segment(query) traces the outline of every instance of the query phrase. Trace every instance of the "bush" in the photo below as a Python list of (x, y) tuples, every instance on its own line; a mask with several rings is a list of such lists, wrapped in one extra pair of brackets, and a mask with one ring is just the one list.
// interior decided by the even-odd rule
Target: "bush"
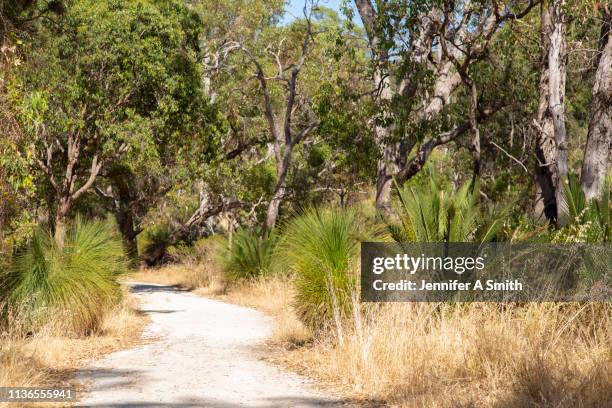
[(483, 218), (476, 201), (476, 194), (472, 191), (470, 183), (466, 182), (456, 191), (452, 191), (439, 185), (432, 174), (428, 183), (417, 186), (407, 185), (398, 190), (400, 225), (389, 225), (390, 231), (396, 241), (401, 242), (411, 241), (422, 242), (487, 242), (495, 238), (503, 225), (502, 221), (504, 210), (495, 215), (488, 215), (489, 221), (479, 225), (478, 220)]
[(304, 323), (314, 329), (320, 329), (336, 319), (336, 323), (350, 311), (351, 297), (356, 288), (360, 246), (360, 241), (372, 240), (379, 235), (375, 227), (354, 210), (337, 208), (324, 210), (310, 209), (294, 219), (288, 224), (279, 248), (278, 255), (290, 271), (296, 275), (296, 289), (295, 306), (297, 314)]
[(568, 177), (568, 181), (565, 186), (560, 205), (567, 223), (564, 227), (552, 234), (552, 241), (565, 243), (578, 242), (598, 243), (599, 242), (609, 242), (612, 238), (612, 211), (611, 198), (612, 178), (608, 177), (605, 182), (601, 196), (588, 202), (581, 188), (578, 176), (572, 173)]
[(127, 261), (121, 240), (113, 233), (108, 225), (100, 222), (87, 223), (77, 220), (67, 233), (64, 248), (60, 249), (50, 233), (40, 230), (35, 233), (28, 248), (17, 257), (8, 271), (0, 272), (0, 305), (4, 305), (2, 313), (16, 313), (21, 317), (26, 330), (34, 331), (49, 323), (58, 323), (62, 328), (78, 334), (89, 333), (97, 328), (106, 310), (120, 300), (122, 292), (116, 278), (127, 269)]
[(262, 236), (255, 231), (243, 229), (237, 231), (233, 236), (231, 247), (226, 251), (224, 266), (229, 275), (238, 278), (251, 278), (266, 275), (270, 272), (273, 254), (278, 240), (278, 235), (273, 231)]
[(165, 254), (166, 249), (168, 245), (168, 242), (172, 233), (172, 229), (169, 224), (164, 223), (162, 224), (156, 225), (146, 229), (142, 234), (142, 238), (138, 242), (139, 252), (145, 260), (155, 259), (159, 251), (161, 251)]

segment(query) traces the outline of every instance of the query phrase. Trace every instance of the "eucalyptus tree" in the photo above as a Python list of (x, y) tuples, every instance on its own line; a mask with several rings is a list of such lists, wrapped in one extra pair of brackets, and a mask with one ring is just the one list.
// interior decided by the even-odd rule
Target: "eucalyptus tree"
[[(452, 103), (452, 97), (462, 84), (471, 84), (470, 69), (477, 62), (486, 56), (491, 40), (501, 25), (526, 16), (538, 2), (537, 0), (516, 1), (501, 3), (494, 1), (429, 1), (397, 0), (385, 2), (366, 0), (355, 0), (355, 4), (363, 22), (373, 58), (372, 76), (379, 112), (373, 124), (380, 152), (377, 167), (376, 206), (385, 213), (390, 211), (391, 188), (394, 178), (400, 185), (420, 171), (434, 148), (454, 140), (471, 130), (476, 134), (477, 122), (485, 119), (498, 109), (500, 104), (487, 107), (477, 106), (477, 94), (471, 85), (472, 111), (468, 120), (443, 128), (437, 123), (446, 107)], [(476, 137), (470, 148), (477, 154)], [(410, 159), (408, 155), (416, 146), (416, 151)], [(432, 135), (428, 138), (422, 138), (427, 133)]]
[(9, 260), (12, 249), (26, 239), (35, 222), (32, 201), (36, 180), (29, 171), (32, 156), (24, 152), (25, 137), (17, 116), (18, 112), (13, 102), (14, 96), (19, 94), (19, 89), (12, 86), (18, 68), (22, 64), (27, 51), (22, 44), (28, 38), (37, 36), (35, 27), (40, 19), (59, 19), (65, 11), (64, 1), (0, 0), (0, 259), (0, 264)]
[(584, 153), (581, 176), (581, 185), (587, 200), (598, 198), (602, 191), (606, 175), (609, 171), (612, 160), (612, 33), (612, 10), (610, 5), (600, 4), (600, 14), (602, 18), (601, 29), (597, 59), (598, 63), (593, 88), (593, 98), (591, 104), (588, 138)]
[(540, 96), (537, 117), (534, 123), (537, 128), (536, 155), (537, 159), (536, 170), (536, 177), (538, 184), (538, 200), (541, 200), (546, 218), (562, 224), (562, 212), (560, 203), (562, 199), (564, 182), (568, 173), (568, 162), (565, 107), (567, 74), (567, 3), (563, 0), (546, 0), (541, 5), (541, 42), (540, 79), (539, 90)]
[[(102, 175), (112, 182), (116, 177), (129, 177), (141, 170), (144, 176), (155, 174), (151, 169), (161, 172), (164, 164), (185, 145), (183, 138), (204, 139), (202, 121), (206, 121), (207, 101), (203, 96), (197, 59), (197, 19), (178, 2), (170, 0), (154, 4), (146, 1), (131, 2), (79, 0), (70, 6), (60, 24), (43, 24), (46, 36), (33, 44), (31, 55), (23, 71), (21, 85), (25, 91), (22, 119), (32, 138), (31, 148), (46, 182), (40, 186), (46, 196), (58, 245), (63, 246), (66, 222), (76, 201), (91, 190)], [(132, 171), (118, 176), (115, 170), (123, 164)]]
[[(266, 72), (261, 55), (257, 55), (254, 50), (241, 46), (254, 68), (254, 76), (259, 84), (262, 100), (263, 113), (266, 121), (274, 159), (276, 164), (276, 172), (277, 180), (270, 198), (264, 224), (264, 230), (271, 230), (275, 226), (279, 213), (280, 204), (287, 192), (287, 179), (292, 161), (295, 147), (315, 130), (319, 122), (312, 109), (307, 95), (300, 94), (298, 84), (299, 78), (306, 61), (314, 46), (314, 39), (313, 24), (311, 19), (316, 2), (311, 4), (310, 8), (304, 7), (305, 16), (303, 21), (296, 22), (290, 26), (288, 32), (283, 33), (284, 29), (279, 28), (280, 39), (277, 44), (270, 44), (262, 52), (269, 55), (262, 58), (273, 58), (273, 74)], [(281, 84), (282, 102), (273, 100), (270, 84), (273, 80)], [(289, 36), (298, 37), (297, 48), (287, 48), (284, 44)]]
[[(363, 110), (355, 96), (359, 92), (364, 92), (362, 74), (366, 59), (364, 51), (355, 60), (352, 46), (343, 48), (338, 45), (351, 37), (341, 29), (344, 23), (335, 12), (310, 2), (306, 3), (305, 15), (284, 26), (279, 21), (284, 5), (282, 1), (238, 1), (219, 2), (197, 1), (190, 2), (200, 14), (205, 26), (201, 44), (205, 86), (225, 117), (227, 125), (221, 139), (225, 160), (208, 169), (203, 168), (211, 203), (218, 195), (243, 203), (237, 217), (251, 225), (256, 218), (269, 229), (274, 225), (279, 214), (281, 203), (302, 198), (316, 193), (346, 190), (333, 180), (341, 181), (344, 170), (370, 162), (370, 158), (364, 158), (365, 150), (361, 149), (360, 161), (350, 161), (346, 152), (357, 152), (362, 143), (347, 139), (342, 142), (343, 153), (337, 139), (341, 137), (368, 139), (353, 113)], [(331, 150), (324, 163), (315, 157), (320, 153)]]
[(335, 202), (345, 206), (367, 195), (374, 180), (377, 150), (368, 123), (375, 111), (370, 99), (362, 96), (371, 93), (371, 83), (369, 76), (367, 50), (363, 41), (363, 28), (352, 25), (333, 10), (321, 8), (317, 11), (316, 28), (319, 33), (316, 38), (316, 44), (304, 68), (302, 78), (302, 92), (310, 96), (313, 111), (319, 121), (319, 125), (312, 135), (296, 152), (293, 169), (290, 175), (288, 185), (294, 210), (299, 210), (308, 205)]

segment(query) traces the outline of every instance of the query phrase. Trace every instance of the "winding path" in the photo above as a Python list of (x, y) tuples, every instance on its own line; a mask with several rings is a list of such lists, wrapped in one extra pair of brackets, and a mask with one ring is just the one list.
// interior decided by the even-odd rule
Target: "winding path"
[(223, 408), (246, 407), (316, 407), (347, 406), (332, 398), (319, 393), (302, 377), (286, 372), (259, 359), (257, 347), (271, 333), (272, 319), (257, 311), (200, 297), (171, 286), (131, 283), (132, 292), (141, 299), (141, 310), (150, 316), (151, 321), (143, 336), (155, 339), (148, 344), (110, 354), (79, 373), (76, 377), (89, 391), (77, 406), (82, 407), (204, 407)]

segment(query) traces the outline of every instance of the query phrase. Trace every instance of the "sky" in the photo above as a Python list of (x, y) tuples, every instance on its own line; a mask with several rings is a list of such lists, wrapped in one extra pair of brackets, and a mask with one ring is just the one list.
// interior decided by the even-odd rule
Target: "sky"
[[(283, 20), (284, 24), (292, 21), (295, 17), (299, 17), (303, 16), (303, 9), (305, 0), (288, 0), (288, 4), (286, 8), (286, 13)], [(340, 12), (340, 4), (342, 0), (319, 0), (319, 5), (333, 9)], [(360, 21), (357, 14), (354, 21), (357, 23)]]

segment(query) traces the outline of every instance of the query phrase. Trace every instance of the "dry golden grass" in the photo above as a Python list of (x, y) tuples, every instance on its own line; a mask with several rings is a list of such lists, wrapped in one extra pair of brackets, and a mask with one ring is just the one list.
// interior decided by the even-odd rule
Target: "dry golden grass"
[(214, 295), (226, 293), (227, 285), (227, 280), (222, 272), (208, 265), (186, 262), (188, 263), (171, 264), (158, 268), (141, 268), (139, 271), (128, 274), (124, 280), (159, 284), (164, 285), (178, 285), (188, 290), (193, 290), (198, 289), (201, 294), (210, 294)]
[(278, 317), (275, 342), (290, 346), (277, 360), (299, 372), (322, 380), (353, 398), (400, 407), (593, 407), (612, 406), (612, 306), (603, 304), (535, 304), (523, 306), (487, 304), (457, 305), (420, 303), (408, 304), (360, 305), (361, 311), (344, 324), (341, 339), (338, 331), (317, 333), (314, 338), (296, 318), (292, 310), (292, 286), (288, 278), (269, 278), (242, 283), (230, 288), (224, 299), (236, 303), (257, 308)]
[[(283, 352), (275, 356), (275, 360), (295, 370), (329, 384), (350, 398), (398, 407), (556, 407), (560, 408), (612, 406), (612, 304), (547, 304), (513, 305), (484, 304), (458, 305), (424, 303), (400, 304), (362, 304), (341, 329), (313, 334), (297, 319), (292, 307), (294, 289), (289, 277), (270, 277), (246, 281), (231, 282), (226, 293), (220, 295), (208, 285), (195, 286), (195, 292), (264, 311), (278, 319), (273, 342), (283, 346)], [(168, 284), (187, 284), (194, 270), (182, 265), (141, 273), (139, 279)]]
[(189, 250), (177, 248), (173, 249), (174, 257), (182, 262), (168, 264), (158, 268), (143, 268), (126, 276), (125, 280), (137, 281), (169, 285), (178, 285), (188, 290), (198, 289), (201, 291), (205, 289), (207, 294), (217, 295), (225, 293), (227, 286), (227, 281), (218, 255), (225, 244), (225, 237), (217, 235), (213, 237), (206, 238), (199, 241)]
[[(146, 323), (146, 317), (138, 313), (135, 297), (125, 296), (123, 302), (117, 307), (107, 313), (98, 331), (88, 336), (74, 337), (59, 334), (57, 327), (50, 325), (33, 335), (25, 336), (19, 334), (19, 329), (15, 332), (3, 332), (0, 337), (0, 385), (20, 387), (69, 387), (73, 373), (88, 361), (110, 352), (130, 346), (139, 342), (140, 334)], [(9, 407), (36, 406), (31, 403), (24, 405), (11, 403)], [(58, 403), (41, 403), (40, 406), (63, 406)], [(15, 327), (19, 322), (12, 322), (11, 327)], [(9, 406), (0, 402), (0, 407)]]

